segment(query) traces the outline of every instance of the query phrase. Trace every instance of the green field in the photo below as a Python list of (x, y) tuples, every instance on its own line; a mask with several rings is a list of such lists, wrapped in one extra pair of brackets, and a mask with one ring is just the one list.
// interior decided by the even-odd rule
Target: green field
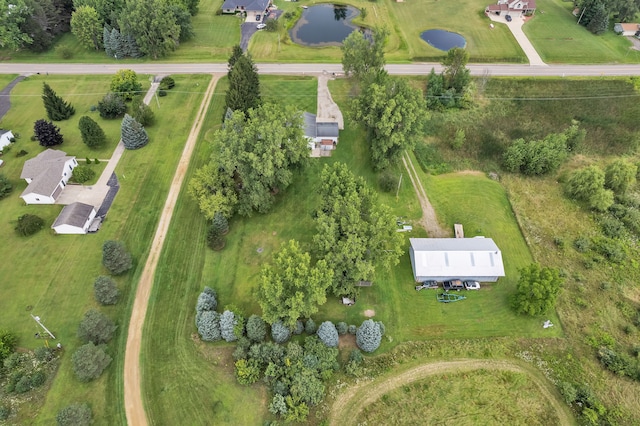
[(534, 18), (523, 26), (523, 30), (544, 61), (548, 63), (638, 63), (640, 59), (640, 51), (631, 50), (631, 42), (625, 38), (617, 35), (611, 31), (599, 36), (592, 34), (583, 26), (576, 24), (577, 20), (571, 13), (574, 7), (573, 3), (560, 0), (538, 0), (536, 3), (538, 8)]
[[(367, 9), (365, 18), (357, 17), (353, 23), (369, 28), (384, 27), (390, 31), (386, 49), (387, 62), (428, 61), (438, 62), (445, 54), (420, 39), (420, 32), (430, 29), (443, 29), (459, 33), (465, 37), (472, 62), (503, 62), (526, 63), (527, 59), (515, 39), (505, 25), (496, 25), (494, 29), (489, 28), (490, 20), (484, 14), (484, 9), (491, 1), (479, 0), (459, 0), (453, 8), (450, 3), (436, 0), (420, 0), (401, 2), (390, 0), (375, 2), (364, 0), (342, 0), (335, 2)], [(640, 52), (629, 49), (629, 41), (610, 32), (602, 36), (591, 35), (584, 27), (577, 25), (571, 12), (573, 3), (558, 0), (540, 0), (534, 18), (524, 26), (524, 30), (544, 60), (550, 63), (638, 63)], [(225, 62), (230, 54), (232, 46), (240, 42), (240, 25), (243, 21), (233, 15), (217, 15), (223, 0), (200, 0), (199, 12), (192, 21), (196, 37), (183, 43), (161, 62)], [(265, 62), (341, 62), (341, 50), (337, 47), (305, 47), (291, 42), (283, 20), (279, 33), (259, 31), (251, 39), (249, 49), (255, 60)], [(110, 63), (116, 61), (103, 53), (81, 47), (73, 34), (66, 33), (57, 40), (56, 48), (63, 47), (72, 53), (71, 59), (63, 59), (55, 47), (42, 54), (0, 51), (0, 57), (20, 62), (41, 63), (65, 62)], [(285, 12), (299, 11), (301, 6), (310, 6), (323, 1), (307, 0), (296, 2), (277, 0), (273, 3)], [(117, 62), (124, 64), (151, 61), (144, 58), (139, 60), (126, 59)]]
[[(49, 228), (62, 206), (25, 206), (19, 196), (26, 184), (18, 179), (23, 162), (43, 150), (34, 142), (29, 141), (29, 123), (42, 117), (44, 110), (39, 96), (25, 96), (30, 93), (39, 93), (44, 76), (30, 78), (17, 86), (12, 94), (12, 109), (5, 121), (24, 134), (13, 149), (24, 147), (30, 152), (26, 157), (14, 158), (11, 151), (5, 158), (6, 164), (2, 171), (17, 185), (10, 197), (0, 201), (0, 232), (4, 237), (3, 261), (0, 267), (3, 285), (0, 289), (0, 297), (7, 302), (0, 313), (0, 324), (19, 335), (19, 347), (32, 349), (45, 343), (32, 338), (38, 327), (28, 314), (39, 315), (65, 348), (59, 371), (36, 420), (37, 424), (51, 424), (58, 410), (72, 402), (87, 402), (91, 405), (97, 425), (123, 424), (124, 420), (122, 400), (122, 357), (130, 307), (139, 275), (184, 142), (201, 98), (201, 88), (206, 86), (209, 76), (176, 76), (176, 91), (161, 99), (161, 108), (155, 108), (157, 124), (149, 128), (150, 144), (142, 150), (124, 154), (117, 169), (121, 188), (100, 233), (83, 236), (71, 235), (54, 236)], [(119, 329), (108, 351), (115, 360), (99, 380), (86, 384), (78, 383), (71, 370), (71, 354), (81, 344), (76, 335), (77, 326), (84, 312), (95, 305), (92, 284), (95, 277), (106, 272), (101, 265), (101, 245), (107, 238), (124, 241), (135, 259), (133, 271), (117, 279), (123, 298), (117, 306), (101, 309), (117, 322)], [(76, 120), (108, 90), (109, 76), (72, 76), (47, 79), (57, 91), (75, 104), (77, 112), (71, 120)], [(15, 218), (24, 213), (36, 214), (44, 218), (46, 228), (30, 238), (20, 238), (13, 230)], [(40, 402), (22, 406), (15, 424), (34, 423), (33, 415), (38, 412)], [(72, 155), (84, 148), (82, 142), (69, 142), (60, 147)], [(114, 138), (120, 123), (103, 125), (108, 135)]]

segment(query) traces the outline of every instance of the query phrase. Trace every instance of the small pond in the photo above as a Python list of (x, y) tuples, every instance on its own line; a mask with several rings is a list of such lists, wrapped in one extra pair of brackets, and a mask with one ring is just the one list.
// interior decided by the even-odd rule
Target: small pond
[(464, 48), (466, 45), (466, 41), (464, 37), (457, 33), (437, 29), (423, 31), (419, 37), (430, 45), (440, 50), (447, 51), (456, 47)]
[(352, 24), (351, 20), (360, 13), (356, 8), (342, 5), (323, 4), (319, 4), (304, 10), (300, 19), (292, 29), (289, 34), (291, 38), (295, 43), (306, 46), (318, 47), (319, 46), (339, 46), (346, 37), (359, 27)]

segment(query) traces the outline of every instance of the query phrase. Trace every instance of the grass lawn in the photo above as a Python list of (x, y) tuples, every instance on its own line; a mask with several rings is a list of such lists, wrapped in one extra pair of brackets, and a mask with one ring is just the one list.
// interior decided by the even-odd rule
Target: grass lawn
[[(127, 329), (128, 317), (137, 278), (141, 272), (146, 254), (184, 142), (202, 95), (200, 91), (210, 76), (176, 76), (177, 91), (161, 99), (161, 108), (156, 110), (157, 124), (148, 129), (151, 142), (143, 150), (125, 153), (117, 169), (118, 176), (127, 175), (120, 181), (121, 187), (100, 233), (83, 236), (69, 235), (54, 236), (48, 228), (60, 211), (62, 206), (25, 206), (19, 196), (25, 184), (18, 184), (9, 198), (0, 201), (0, 233), (4, 236), (3, 261), (0, 266), (3, 285), (0, 289), (0, 299), (9, 301), (0, 312), (0, 324), (19, 335), (20, 347), (35, 348), (44, 343), (32, 338), (38, 327), (28, 314), (39, 315), (65, 348), (60, 368), (37, 418), (33, 417), (39, 408), (37, 404), (23, 407), (17, 423), (51, 424), (60, 408), (74, 402), (89, 402), (94, 413), (95, 425), (123, 424), (122, 385), (123, 350), (126, 337), (118, 331), (108, 350), (114, 360), (103, 376), (94, 382), (83, 384), (76, 380), (71, 369), (71, 354), (81, 343), (76, 336), (77, 326), (85, 310), (95, 306), (92, 287), (95, 277), (106, 272), (101, 265), (101, 247), (104, 240), (117, 239), (125, 243), (135, 259), (134, 270), (117, 279), (122, 295), (122, 301), (114, 307), (100, 308), (117, 322), (120, 331)], [(48, 79), (59, 94), (74, 93), (94, 93), (94, 97), (70, 98), (77, 108), (76, 119), (90, 103), (96, 102), (108, 88), (108, 76), (74, 76), (68, 78)], [(23, 213), (33, 213), (45, 218), (45, 229), (30, 238), (20, 238), (13, 230), (13, 221)], [(28, 124), (41, 116), (42, 102), (39, 96), (14, 96), (10, 115), (16, 115), (13, 108), (25, 115), (20, 121)], [(34, 144), (29, 156), (9, 160), (3, 170), (14, 182), (18, 182), (22, 163), (40, 151), (36, 144), (23, 137), (17, 144)], [(15, 94), (28, 93), (36, 86), (41, 91), (41, 81), (33, 77), (17, 86)]]
[(576, 24), (577, 18), (572, 15), (573, 3), (560, 0), (537, 0), (537, 11), (533, 19), (523, 26), (524, 31), (544, 61), (550, 63), (638, 63), (640, 59), (640, 51), (631, 50), (631, 41), (610, 31), (601, 36), (597, 36), (588, 31), (584, 26)]

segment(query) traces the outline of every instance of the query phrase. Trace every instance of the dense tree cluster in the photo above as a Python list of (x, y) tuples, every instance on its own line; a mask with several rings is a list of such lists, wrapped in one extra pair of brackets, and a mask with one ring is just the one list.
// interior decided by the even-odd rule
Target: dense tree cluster
[(517, 286), (517, 291), (514, 296), (512, 304), (515, 310), (519, 313), (534, 316), (541, 315), (547, 312), (554, 306), (564, 280), (557, 269), (548, 267), (541, 267), (538, 263), (534, 263), (519, 270), (520, 276)]
[(210, 163), (197, 171), (195, 177), (190, 181), (189, 192), (198, 202), (201, 210), (207, 219), (212, 220), (217, 212), (221, 212), (225, 217), (231, 217), (235, 211), (247, 217), (255, 211), (262, 213), (269, 211), (276, 199), (276, 195), (286, 189), (293, 181), (294, 171), (308, 164), (308, 150), (302, 127), (302, 115), (292, 107), (266, 104), (258, 108), (249, 110), (247, 115), (240, 111), (233, 112), (223, 127), (214, 136), (214, 152)]
[(0, 330), (0, 362), (1, 362), (12, 353), (15, 348), (17, 344), (17, 337), (12, 333), (6, 330)]
[(330, 378), (334, 372), (340, 368), (337, 359), (338, 349), (324, 345), (316, 336), (308, 336), (302, 345), (296, 342), (291, 342), (284, 346), (272, 343), (256, 343), (246, 347), (235, 353), (238, 357), (235, 364), (236, 368), (236, 377), (241, 384), (249, 384), (254, 383), (262, 378), (267, 384), (274, 395), (269, 407), (270, 412), (281, 417), (287, 421), (303, 422), (309, 413), (309, 408), (316, 405), (322, 401), (325, 389), (324, 381)]
[(456, 47), (447, 51), (447, 55), (441, 62), (444, 68), (442, 74), (436, 74), (433, 67), (427, 80), (426, 95), (426, 102), (429, 109), (439, 110), (452, 107), (463, 108), (468, 108), (472, 103), (471, 95), (472, 89), (470, 75), (470, 70), (466, 68), (469, 58), (469, 53), (463, 48)]
[(258, 301), (262, 309), (264, 319), (271, 324), (280, 319), (286, 327), (293, 330), (299, 317), (308, 317), (318, 311), (318, 307), (326, 303), (326, 291), (331, 282), (334, 273), (328, 269), (326, 260), (319, 260), (314, 267), (311, 263), (311, 254), (302, 251), (297, 241), (289, 240), (274, 256), (273, 263), (263, 266), (258, 292)]
[(353, 31), (349, 35), (343, 42), (341, 48), (343, 54), (342, 59), (342, 63), (343, 69), (347, 75), (353, 76), (357, 79), (362, 81), (372, 77), (382, 71), (385, 65), (384, 50), (387, 38), (389, 34), (384, 28), (376, 28), (371, 37), (366, 36), (362, 31)]
[(388, 207), (378, 203), (375, 192), (366, 184), (363, 178), (355, 176), (345, 164), (337, 162), (330, 166), (326, 164), (321, 175), (319, 189), (321, 201), (316, 220), (316, 234), (313, 240), (317, 258), (326, 262), (329, 269), (333, 271), (331, 286), (332, 293), (337, 296), (355, 296), (357, 292), (357, 281), (369, 281), (373, 279), (376, 264), (388, 267), (397, 264), (402, 253), (402, 236), (396, 232), (395, 217)]

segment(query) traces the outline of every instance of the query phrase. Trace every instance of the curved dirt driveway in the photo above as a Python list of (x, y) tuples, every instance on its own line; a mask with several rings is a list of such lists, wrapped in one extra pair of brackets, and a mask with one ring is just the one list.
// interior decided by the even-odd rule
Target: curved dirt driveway
[(124, 399), (127, 423), (132, 426), (144, 426), (148, 424), (142, 396), (140, 360), (140, 352), (143, 328), (156, 269), (167, 232), (181, 187), (206, 114), (219, 76), (214, 74), (207, 89), (188, 137), (171, 184), (169, 192), (159, 220), (156, 232), (141, 276), (137, 288), (136, 295), (132, 308), (125, 351), (124, 374)]
[(575, 422), (567, 407), (557, 399), (553, 392), (552, 384), (544, 382), (533, 375), (525, 368), (513, 362), (501, 360), (489, 360), (467, 359), (454, 361), (429, 363), (413, 368), (391, 377), (386, 376), (364, 383), (350, 387), (336, 397), (335, 402), (331, 409), (329, 420), (330, 424), (343, 426), (356, 421), (361, 408), (376, 401), (385, 394), (403, 385), (423, 379), (430, 376), (445, 373), (470, 371), (479, 369), (509, 371), (527, 374), (529, 379), (536, 385), (541, 393), (548, 401), (558, 416), (561, 425), (573, 425)]

